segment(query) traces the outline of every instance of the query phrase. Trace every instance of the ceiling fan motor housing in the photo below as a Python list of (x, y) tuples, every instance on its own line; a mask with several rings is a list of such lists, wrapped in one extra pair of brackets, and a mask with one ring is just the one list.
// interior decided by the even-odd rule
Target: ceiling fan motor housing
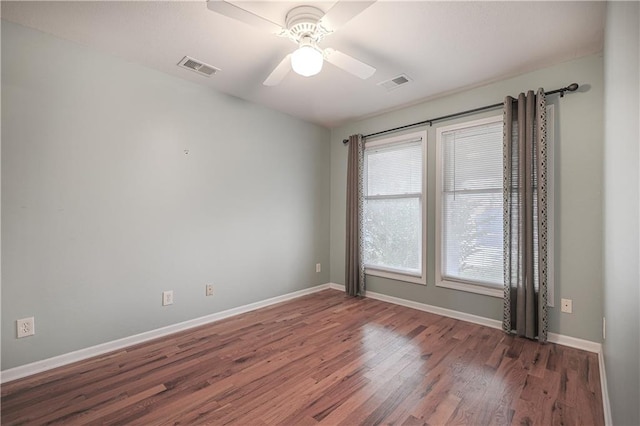
[(286, 20), (286, 25), (290, 36), (295, 42), (299, 43), (304, 38), (309, 37), (318, 42), (326, 33), (318, 23), (320, 19), (324, 16), (324, 12), (317, 8), (310, 6), (300, 6), (292, 9), (287, 13)]

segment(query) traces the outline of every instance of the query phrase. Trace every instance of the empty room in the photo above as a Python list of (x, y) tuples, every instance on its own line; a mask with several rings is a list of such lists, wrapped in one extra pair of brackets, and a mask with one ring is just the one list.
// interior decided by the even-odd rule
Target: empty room
[(178, 1), (1, 1), (1, 420), (2, 425), (85, 424), (152, 425), (176, 424), (249, 425), (640, 425), (640, 2), (522, 1), (285, 1), (188, 0)]

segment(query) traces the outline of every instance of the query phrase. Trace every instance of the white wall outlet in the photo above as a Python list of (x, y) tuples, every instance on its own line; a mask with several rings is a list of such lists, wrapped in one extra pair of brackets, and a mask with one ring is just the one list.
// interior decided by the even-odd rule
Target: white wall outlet
[(565, 298), (561, 299), (561, 312), (568, 313), (572, 313), (572, 300), (570, 299), (563, 299)]
[(21, 338), (33, 335), (35, 334), (35, 326), (34, 317), (27, 318), (19, 319), (16, 321), (17, 325), (17, 338)]
[(213, 284), (207, 284), (206, 287), (205, 292), (206, 296), (213, 296), (214, 294), (214, 288)]
[(321, 271), (321, 265), (322, 264), (318, 263), (316, 265), (316, 273), (322, 272)]
[(173, 296), (173, 291), (163, 291), (162, 296), (162, 304), (163, 306), (172, 305), (174, 301)]

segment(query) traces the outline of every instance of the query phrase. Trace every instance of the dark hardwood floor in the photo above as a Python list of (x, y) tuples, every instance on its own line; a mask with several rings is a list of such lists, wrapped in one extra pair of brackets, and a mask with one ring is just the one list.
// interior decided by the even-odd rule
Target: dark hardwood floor
[(604, 425), (597, 354), (552, 344), (543, 344), (507, 335), (497, 330), (370, 299), (350, 299), (334, 289), (321, 292), (166, 337), (2, 385), (2, 424), (121, 424), (144, 425), (169, 424), (306, 425), (355, 425), (359, 424), (436, 425), (453, 424)]

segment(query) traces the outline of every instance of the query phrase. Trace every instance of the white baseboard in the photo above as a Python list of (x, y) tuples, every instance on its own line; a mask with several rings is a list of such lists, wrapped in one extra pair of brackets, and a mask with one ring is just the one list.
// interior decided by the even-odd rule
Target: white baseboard
[(602, 344), (595, 342), (577, 338), (549, 332), (547, 337), (549, 342), (571, 347), (595, 353), (600, 353), (602, 349)]
[(366, 291), (366, 297), (391, 303), (431, 313), (460, 320), (477, 324), (497, 329), (501, 329), (502, 325), (501, 321), (453, 310), (436, 306), (408, 300), (370, 291)]
[[(366, 297), (390, 303), (444, 316), (465, 321), (498, 329), (503, 328), (500, 321), (462, 312), (444, 308), (409, 300), (370, 291), (366, 291), (365, 295)], [(344, 285), (329, 283), (330, 288), (344, 291), (345, 289)]]
[(607, 379), (606, 375), (604, 357), (604, 352), (602, 347), (598, 353), (600, 378), (602, 395), (603, 406), (605, 426), (613, 426), (613, 422), (612, 417), (610, 401), (608, 391)]
[(345, 290), (345, 286), (343, 285), (338, 284), (334, 283), (329, 283), (329, 287), (332, 289), (339, 290), (344, 292)]
[[(366, 291), (365, 296), (370, 298), (387, 302), (419, 310), (436, 314), (473, 323), (497, 329), (501, 329), (502, 325), (501, 321), (453, 310), (395, 297), (370, 291)], [(589, 352), (600, 353), (603, 346), (599, 343), (572, 337), (554, 333), (548, 333), (548, 340), (549, 342), (584, 350)], [(329, 283), (329, 288), (345, 291), (344, 285)]]
[(0, 383), (8, 382), (96, 356), (185, 330), (272, 305), (324, 290), (329, 288), (330, 284), (323, 284), (317, 286), (274, 297), (190, 320), (141, 333), (68, 353), (5, 370), (0, 373)]

